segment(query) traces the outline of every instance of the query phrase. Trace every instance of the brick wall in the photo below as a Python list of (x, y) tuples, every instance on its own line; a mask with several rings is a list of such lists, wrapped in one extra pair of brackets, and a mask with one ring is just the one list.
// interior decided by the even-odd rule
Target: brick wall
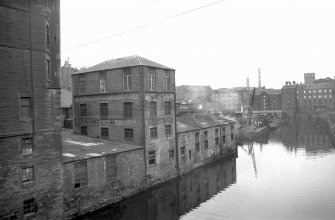
[[(216, 159), (221, 156), (225, 156), (235, 151), (236, 143), (236, 135), (237, 133), (236, 126), (233, 124), (211, 127), (195, 130), (184, 132), (177, 133), (178, 149), (179, 171), (182, 174), (190, 171), (196, 168)], [(204, 131), (208, 131), (208, 149), (205, 149), (204, 142), (205, 141), (204, 136)], [(199, 132), (199, 151), (196, 150), (195, 142), (195, 134)], [(185, 156), (183, 157), (181, 150), (182, 147), (185, 147)], [(215, 144), (215, 138), (219, 137), (219, 144)], [(218, 129), (218, 135), (217, 137), (214, 130)], [(223, 142), (223, 136), (225, 136), (225, 142)], [(233, 141), (231, 138), (231, 134), (233, 134)], [(230, 127), (233, 126), (233, 129)]]
[(109, 155), (87, 159), (87, 176), (88, 182), (87, 186), (76, 188), (74, 188), (74, 164), (76, 161), (65, 163), (63, 164), (64, 192), (64, 209), (66, 218), (68, 218), (98, 209), (132, 195), (146, 188), (145, 179), (145, 174), (143, 152), (143, 148), (129, 151), (116, 154), (116, 163), (117, 177), (112, 179), (108, 179), (106, 173), (106, 165)]
[[(0, 66), (2, 77), (0, 83), (0, 187), (1, 194), (0, 203), (0, 217), (23, 218), (24, 214), (24, 200), (35, 199), (36, 211), (29, 214), (30, 217), (39, 219), (62, 218), (62, 194), (61, 161), (60, 112), (60, 94), (58, 89), (58, 78), (60, 54), (59, 45), (59, 0), (54, 0), (52, 5), (48, 8), (45, 1), (4, 1), (0, 2)], [(32, 113), (30, 118), (22, 119), (21, 97), (31, 97), (30, 109)], [(28, 155), (23, 155), (21, 138), (32, 138), (32, 153)], [(31, 181), (23, 183), (23, 169), (27, 167), (33, 167), (33, 177)], [(50, 58), (51, 82), (47, 83), (47, 72), (46, 57)], [(46, 46), (46, 22), (50, 27), (50, 44)]]

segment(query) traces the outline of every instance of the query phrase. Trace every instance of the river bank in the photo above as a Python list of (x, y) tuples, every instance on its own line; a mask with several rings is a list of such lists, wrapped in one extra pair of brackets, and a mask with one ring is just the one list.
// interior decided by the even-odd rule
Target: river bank
[(329, 131), (330, 136), (332, 140), (332, 142), (335, 146), (335, 112), (326, 112), (321, 114), (316, 118), (318, 119), (325, 123)]
[(251, 141), (262, 135), (267, 132), (269, 132), (269, 126), (265, 126), (259, 127), (252, 126), (240, 125), (239, 129), (238, 127), (239, 132), (238, 139), (238, 143), (240, 144), (246, 141)]

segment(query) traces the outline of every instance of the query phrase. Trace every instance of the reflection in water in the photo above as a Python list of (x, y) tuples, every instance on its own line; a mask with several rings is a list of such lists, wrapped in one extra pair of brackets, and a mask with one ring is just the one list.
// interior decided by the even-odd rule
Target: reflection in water
[(152, 220), (171, 219), (178, 219), (183, 215), (194, 209), (217, 194), (236, 182), (236, 157), (231, 158), (225, 158), (195, 170), (169, 182), (161, 185), (131, 198), (125, 200), (117, 204), (108, 207), (83, 217), (81, 219), (134, 219), (143, 220), (148, 219)]
[(203, 219), (217, 220), (226, 219), (334, 219), (335, 213), (334, 205), (335, 201), (335, 150), (327, 130), (321, 125), (312, 121), (297, 121), (265, 134), (255, 142), (239, 147), (238, 159), (234, 158), (220, 160), (207, 166), (200, 168), (181, 177), (102, 210), (85, 217), (87, 219), (129, 219), (133, 220), (180, 219), (186, 220)]
[(328, 129), (322, 124), (312, 120), (299, 120), (294, 123), (290, 123), (282, 127), (276, 131), (271, 133), (269, 140), (276, 140), (282, 142), (289, 152), (297, 152), (298, 149), (305, 149), (307, 157), (316, 155), (321, 156), (335, 148), (334, 147), (331, 138), (330, 138)]

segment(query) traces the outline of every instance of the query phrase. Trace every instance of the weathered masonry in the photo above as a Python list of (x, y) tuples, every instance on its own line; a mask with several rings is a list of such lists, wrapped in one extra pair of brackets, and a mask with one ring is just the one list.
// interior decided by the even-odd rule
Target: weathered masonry
[(196, 113), (192, 114), (185, 114), (177, 117), (177, 128), (178, 154), (179, 173), (182, 174), (212, 161), (221, 157), (236, 153), (236, 129), (235, 122), (209, 114), (201, 113)]
[(171, 160), (169, 157), (169, 151), (176, 151), (175, 134), (176, 123), (175, 120), (175, 71), (172, 69), (139, 56), (132, 56), (124, 58), (109, 60), (84, 70), (72, 74), (73, 88), (74, 124), (74, 133), (78, 134), (107, 139), (129, 144), (144, 146), (146, 178), (148, 182), (152, 184), (172, 178), (177, 175), (176, 163), (175, 159)]
[(103, 207), (135, 194), (146, 189), (143, 148), (142, 146), (128, 144), (107, 140), (72, 134), (72, 131), (65, 131), (62, 136), (63, 140), (63, 171), (64, 185), (63, 189), (64, 193), (64, 214), (65, 218), (71, 218)]
[(23, 1), (0, 1), (0, 67), (1, 71), (0, 90), (0, 213), (0, 219), (57, 219), (62, 218), (63, 209), (62, 182), (61, 172), (62, 168), (60, 124), (60, 99), (59, 80), (60, 58), (60, 25), (59, 0), (48, 1), (27, 0)]

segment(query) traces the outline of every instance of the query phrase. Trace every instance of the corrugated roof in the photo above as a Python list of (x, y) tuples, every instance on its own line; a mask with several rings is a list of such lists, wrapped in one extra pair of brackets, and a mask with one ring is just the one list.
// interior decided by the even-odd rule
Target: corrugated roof
[(142, 57), (137, 55), (133, 55), (135, 56), (130, 56), (122, 58), (113, 59), (109, 60), (103, 62), (78, 72), (73, 73), (73, 74), (77, 74), (91, 72), (99, 71), (103, 70), (114, 69), (129, 67), (138, 66), (146, 66), (159, 68), (166, 69), (175, 70), (171, 68), (160, 64)]

